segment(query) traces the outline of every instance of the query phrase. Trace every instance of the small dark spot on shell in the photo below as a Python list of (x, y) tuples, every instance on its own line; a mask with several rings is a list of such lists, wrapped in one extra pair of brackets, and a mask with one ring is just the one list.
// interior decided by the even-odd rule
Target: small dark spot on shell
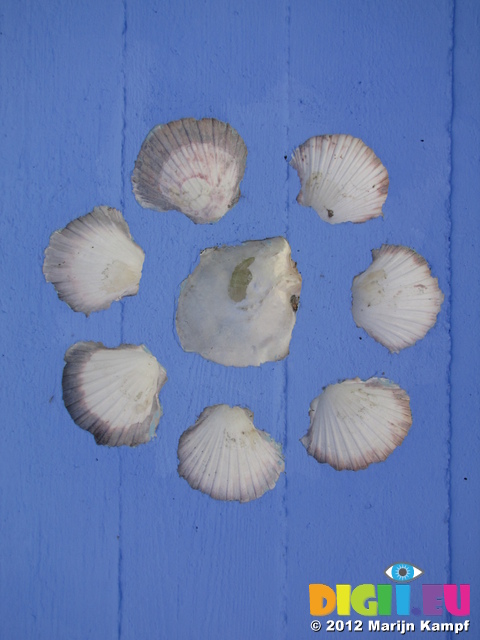
[(327, 209), (329, 219), (330, 217), (331, 219), (334, 215), (334, 211), (330, 209)]
[(292, 295), (290, 299), (290, 303), (294, 312), (297, 312), (299, 304), (299, 297), (295, 295)]

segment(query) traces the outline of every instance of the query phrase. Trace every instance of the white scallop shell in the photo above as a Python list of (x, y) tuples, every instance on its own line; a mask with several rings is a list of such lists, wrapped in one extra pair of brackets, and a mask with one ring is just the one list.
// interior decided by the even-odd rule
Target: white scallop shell
[(53, 284), (60, 299), (65, 301), (74, 311), (84, 312), (87, 316), (92, 312), (106, 309), (114, 302), (125, 296), (135, 295), (138, 291), (145, 254), (141, 248), (133, 241), (129, 228), (120, 211), (106, 206), (101, 206), (93, 209), (91, 213), (73, 220), (66, 227), (52, 234), (49, 245), (46, 249), (43, 270), (46, 281)]
[(218, 220), (237, 203), (240, 196), (239, 186), (245, 172), (247, 150), (244, 142), (236, 130), (228, 124), (212, 118), (198, 119), (187, 118), (157, 126), (151, 130), (144, 142), (137, 159), (132, 177), (133, 191), (137, 200), (142, 207), (163, 211), (175, 209), (185, 214), (195, 223), (212, 223)]
[(309, 455), (313, 456), (318, 462), (327, 463), (337, 470), (358, 470), (366, 468), (370, 463), (384, 461), (402, 442), (409, 430), (412, 420), (408, 395), (402, 388), (387, 379), (379, 378), (371, 378), (365, 382), (356, 378), (327, 386), (319, 396), (313, 400), (310, 406), (310, 427), (307, 434), (301, 440)]
[(116, 348), (107, 348), (102, 343), (88, 342), (78, 342), (68, 349), (65, 356), (66, 365), (63, 374), (63, 397), (66, 408), (77, 425), (93, 434), (97, 444), (112, 446), (128, 445), (133, 446), (148, 442), (154, 435), (162, 413), (158, 397), (160, 390), (167, 380), (166, 371), (144, 345), (139, 346), (124, 344)]
[(200, 263), (189, 277), (183, 282), (177, 310), (176, 325), (181, 344), (185, 351), (198, 353), (207, 359), (223, 365), (242, 367), (251, 365), (258, 366), (267, 361), (277, 361), (288, 355), (291, 336), (295, 321), (301, 287), (301, 278), (291, 257), (290, 245), (283, 237), (258, 241), (249, 241), (240, 245), (206, 249), (200, 254)]
[(274, 488), (280, 474), (284, 469), (284, 460), (281, 450), (281, 445), (273, 440), (268, 434), (255, 428), (253, 424), (253, 413), (247, 409), (225, 405), (216, 405), (205, 409), (194, 425), (185, 431), (180, 438), (178, 449), (179, 466), (177, 471), (181, 477), (185, 478), (192, 488), (197, 489), (216, 499), (246, 502), (260, 497), (268, 490)]
[(389, 182), (388, 173), (375, 153), (359, 139), (349, 135), (336, 134), (312, 137), (297, 148), (293, 154), (290, 164), (298, 173), (301, 184), (301, 190), (297, 198), (299, 204), (313, 208), (323, 220), (333, 224), (349, 221), (359, 223), (382, 215), (382, 208), (387, 196)]
[(369, 268), (354, 278), (352, 286), (352, 311), (355, 323), (392, 352), (397, 352), (423, 338), (434, 325), (442, 304), (444, 296), (438, 285), (438, 279), (432, 277), (427, 261), (412, 249), (404, 246), (384, 245), (379, 249), (372, 251), (373, 261)]

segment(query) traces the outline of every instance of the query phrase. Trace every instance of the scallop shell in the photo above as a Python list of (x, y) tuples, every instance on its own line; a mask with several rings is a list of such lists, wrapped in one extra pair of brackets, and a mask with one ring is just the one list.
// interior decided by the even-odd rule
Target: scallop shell
[(323, 220), (332, 224), (348, 222), (360, 223), (382, 215), (382, 208), (387, 196), (389, 182), (388, 173), (375, 153), (359, 139), (349, 135), (336, 134), (312, 137), (297, 148), (293, 154), (290, 164), (298, 173), (302, 185), (297, 200), (299, 204), (313, 208)]
[(53, 233), (45, 253), (43, 271), (46, 281), (53, 284), (60, 299), (65, 301), (74, 311), (84, 312), (87, 316), (92, 312), (106, 309), (114, 302), (125, 296), (135, 295), (138, 291), (145, 254), (141, 248), (133, 241), (129, 228), (120, 211), (106, 206), (98, 206), (90, 213), (72, 221), (65, 228)]
[(383, 245), (380, 249), (372, 251), (373, 261), (369, 268), (354, 278), (352, 286), (352, 312), (356, 325), (362, 328), (372, 337), (393, 352), (397, 352), (406, 347), (411, 346), (424, 336), (434, 325), (442, 304), (444, 296), (438, 285), (438, 279), (432, 277), (428, 264), (423, 257), (407, 246)]
[(327, 386), (320, 395), (313, 400), (310, 406), (310, 427), (307, 434), (301, 440), (309, 455), (313, 456), (318, 462), (327, 463), (337, 470), (358, 470), (366, 468), (370, 463), (384, 461), (403, 440), (407, 434), (412, 423), (409, 398), (405, 391), (395, 383), (383, 378), (371, 378), (365, 382), (356, 378)]
[(208, 360), (228, 366), (244, 367), (251, 365), (258, 366), (267, 361), (277, 361), (288, 355), (291, 336), (295, 321), (301, 287), (301, 278), (291, 257), (290, 245), (283, 237), (246, 242), (241, 245), (206, 249), (200, 254), (200, 263), (189, 277), (183, 282), (177, 310), (176, 325), (181, 344), (185, 351), (198, 353)]
[(63, 374), (63, 397), (66, 408), (77, 425), (93, 434), (97, 444), (112, 446), (128, 445), (133, 446), (148, 442), (154, 435), (162, 413), (158, 397), (160, 390), (167, 380), (166, 371), (144, 345), (139, 346), (124, 344), (116, 348), (107, 348), (102, 343), (88, 342), (78, 342), (68, 349), (65, 356), (66, 365)]
[(198, 119), (187, 118), (154, 127), (147, 136), (140, 150), (132, 177), (133, 191), (140, 206), (163, 212), (174, 209), (186, 214), (194, 223), (213, 223), (225, 215), (237, 202), (240, 196), (239, 186), (245, 171), (247, 151), (246, 145), (236, 130), (228, 124), (212, 118)]
[(284, 460), (281, 450), (281, 445), (273, 440), (268, 434), (255, 428), (253, 424), (253, 412), (237, 406), (233, 407), (224, 404), (206, 408), (193, 426), (186, 430), (180, 438), (178, 449), (179, 466), (177, 471), (181, 477), (185, 478), (192, 488), (197, 489), (218, 500), (246, 502), (259, 498), (268, 490), (274, 488), (281, 472), (284, 472)]

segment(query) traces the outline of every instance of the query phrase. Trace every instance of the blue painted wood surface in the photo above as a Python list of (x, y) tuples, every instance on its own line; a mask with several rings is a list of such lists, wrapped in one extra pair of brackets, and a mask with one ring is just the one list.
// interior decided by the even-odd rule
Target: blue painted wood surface
[[(221, 639), (311, 638), (308, 583), (380, 583), (386, 566), (403, 559), (426, 572), (412, 590), (412, 607), (421, 609), (420, 582), (472, 584), (472, 624), (479, 628), (478, 394), (478, 275), (471, 273), (478, 261), (479, 77), (479, 4), (473, 1), (388, 1), (178, 2), (5, 2), (0, 19), (2, 235), (2, 437), (0, 545), (0, 636), (1, 640)], [(302, 297), (288, 359), (257, 368), (224, 368), (182, 351), (173, 325), (179, 289), (205, 247), (285, 234), (303, 278)], [(216, 225), (196, 226), (181, 214), (142, 210), (131, 193), (130, 175), (142, 141), (153, 125), (186, 116), (212, 116), (229, 122), (244, 137), (249, 153), (240, 203)], [(61, 380), (65, 350), (77, 340), (101, 340), (108, 346), (144, 342), (166, 368), (170, 379), (160, 394), (164, 411), (155, 440), (134, 450), (101, 448), (72, 422), (62, 402)], [(308, 406), (323, 386), (345, 378), (384, 375), (408, 390), (415, 422), (406, 440), (386, 461), (361, 472), (337, 472), (307, 456), (299, 440), (308, 428)], [(147, 253), (139, 294), (87, 319), (62, 303), (42, 276), (43, 251), (52, 232), (101, 203), (122, 209), (134, 237)], [(256, 425), (283, 443), (287, 467), (276, 488), (257, 501), (245, 505), (221, 503), (191, 489), (177, 474), (177, 440), (207, 404), (242, 404), (253, 409)], [(370, 251), (385, 242), (410, 246), (426, 257), (446, 296), (436, 327), (416, 346), (393, 356), (354, 325), (350, 310), (351, 279), (370, 264)], [(362, 225), (329, 226), (295, 201), (300, 181), (287, 162), (294, 148), (312, 135), (339, 132), (356, 135), (373, 148), (390, 172), (390, 187), (383, 218)]]

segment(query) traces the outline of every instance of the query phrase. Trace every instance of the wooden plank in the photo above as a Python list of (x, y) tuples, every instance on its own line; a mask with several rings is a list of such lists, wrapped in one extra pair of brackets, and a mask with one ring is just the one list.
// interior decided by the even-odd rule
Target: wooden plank
[[(165, 415), (161, 420), (156, 441), (127, 457), (123, 468), (122, 503), (122, 637), (153, 637), (161, 629), (166, 638), (200, 637), (281, 637), (283, 630), (284, 535), (285, 519), (283, 500), (285, 481), (284, 475), (275, 489), (251, 504), (222, 504), (192, 489), (176, 474), (178, 438), (206, 406), (221, 403), (246, 405), (255, 413), (255, 425), (282, 442), (285, 434), (284, 397), (285, 363), (267, 364), (259, 368), (234, 369), (211, 363), (181, 349), (174, 328), (175, 307), (181, 281), (189, 275), (203, 248), (284, 234), (286, 226), (285, 197), (286, 22), (284, 10), (275, 3), (233, 2), (162, 4), (146, 1), (140, 6), (128, 2), (126, 59), (127, 105), (126, 153), (126, 208), (135, 234), (148, 254), (137, 306), (124, 310), (124, 340), (144, 341), (167, 369), (169, 380), (161, 394)], [(249, 153), (241, 200), (222, 220), (213, 225), (196, 225), (177, 212), (161, 213), (141, 209), (130, 192), (130, 173), (144, 137), (154, 125), (189, 116), (198, 118), (211, 116), (230, 123), (245, 140)]]
[[(288, 515), (287, 610), (290, 638), (309, 631), (308, 584), (317, 582), (329, 585), (389, 582), (383, 572), (390, 565), (401, 560), (421, 567), (429, 583), (447, 583), (449, 557), (448, 496), (449, 380), (449, 205), (451, 86), (451, 3), (340, 2), (303, 4), (301, 9), (292, 4), (290, 38), (289, 144), (293, 148), (311, 136), (326, 133), (350, 133), (372, 147), (389, 171), (390, 187), (382, 218), (364, 224), (328, 226), (312, 211), (294, 203), (300, 185), (294, 170), (289, 173), (290, 194), (289, 233), (305, 283), (296, 333), (288, 363), (288, 458), (287, 511)], [(386, 461), (359, 472), (338, 472), (307, 457), (298, 440), (308, 430), (308, 405), (325, 385), (356, 376), (366, 379), (372, 376), (386, 377), (398, 383), (410, 396), (414, 424), (402, 445)], [(428, 260), (446, 298), (436, 326), (417, 345), (393, 355), (355, 326), (351, 313), (351, 285), (353, 277), (371, 265), (370, 251), (385, 243), (411, 246)], [(421, 582), (412, 584), (412, 607), (421, 608)]]
[(86, 319), (63, 304), (42, 275), (43, 253), (52, 232), (99, 204), (120, 205), (120, 152), (123, 96), (121, 82), (123, 12), (116, 2), (4, 3), (0, 41), (2, 97), (1, 124), (2, 236), (8, 238), (2, 251), (4, 282), (2, 298), (2, 369), (6, 373), (2, 394), (2, 513), (0, 537), (2, 541), (0, 635), (5, 640), (51, 638), (82, 639), (117, 638), (118, 600), (118, 452), (96, 446), (93, 437), (75, 426), (63, 405), (61, 383), (64, 352), (75, 340), (101, 340), (112, 346), (120, 339), (120, 305)]
[(479, 100), (480, 85), (479, 72), (480, 43), (479, 32), (479, 6), (476, 2), (459, 3), (455, 4), (454, 24), (453, 77), (452, 152), (451, 209), (452, 213), (451, 244), (452, 321), (451, 402), (451, 463), (450, 467), (451, 497), (450, 527), (451, 535), (451, 580), (455, 583), (471, 583), (471, 618), (480, 605), (478, 589), (473, 587), (479, 572), (478, 535), (480, 528), (480, 514), (477, 507), (479, 479), (477, 418), (480, 408), (480, 396), (476, 373), (480, 356), (480, 348), (477, 336), (480, 305), (479, 279), (473, 275), (478, 269), (480, 226), (478, 215), (479, 186), (478, 182), (479, 168), (480, 119)]

